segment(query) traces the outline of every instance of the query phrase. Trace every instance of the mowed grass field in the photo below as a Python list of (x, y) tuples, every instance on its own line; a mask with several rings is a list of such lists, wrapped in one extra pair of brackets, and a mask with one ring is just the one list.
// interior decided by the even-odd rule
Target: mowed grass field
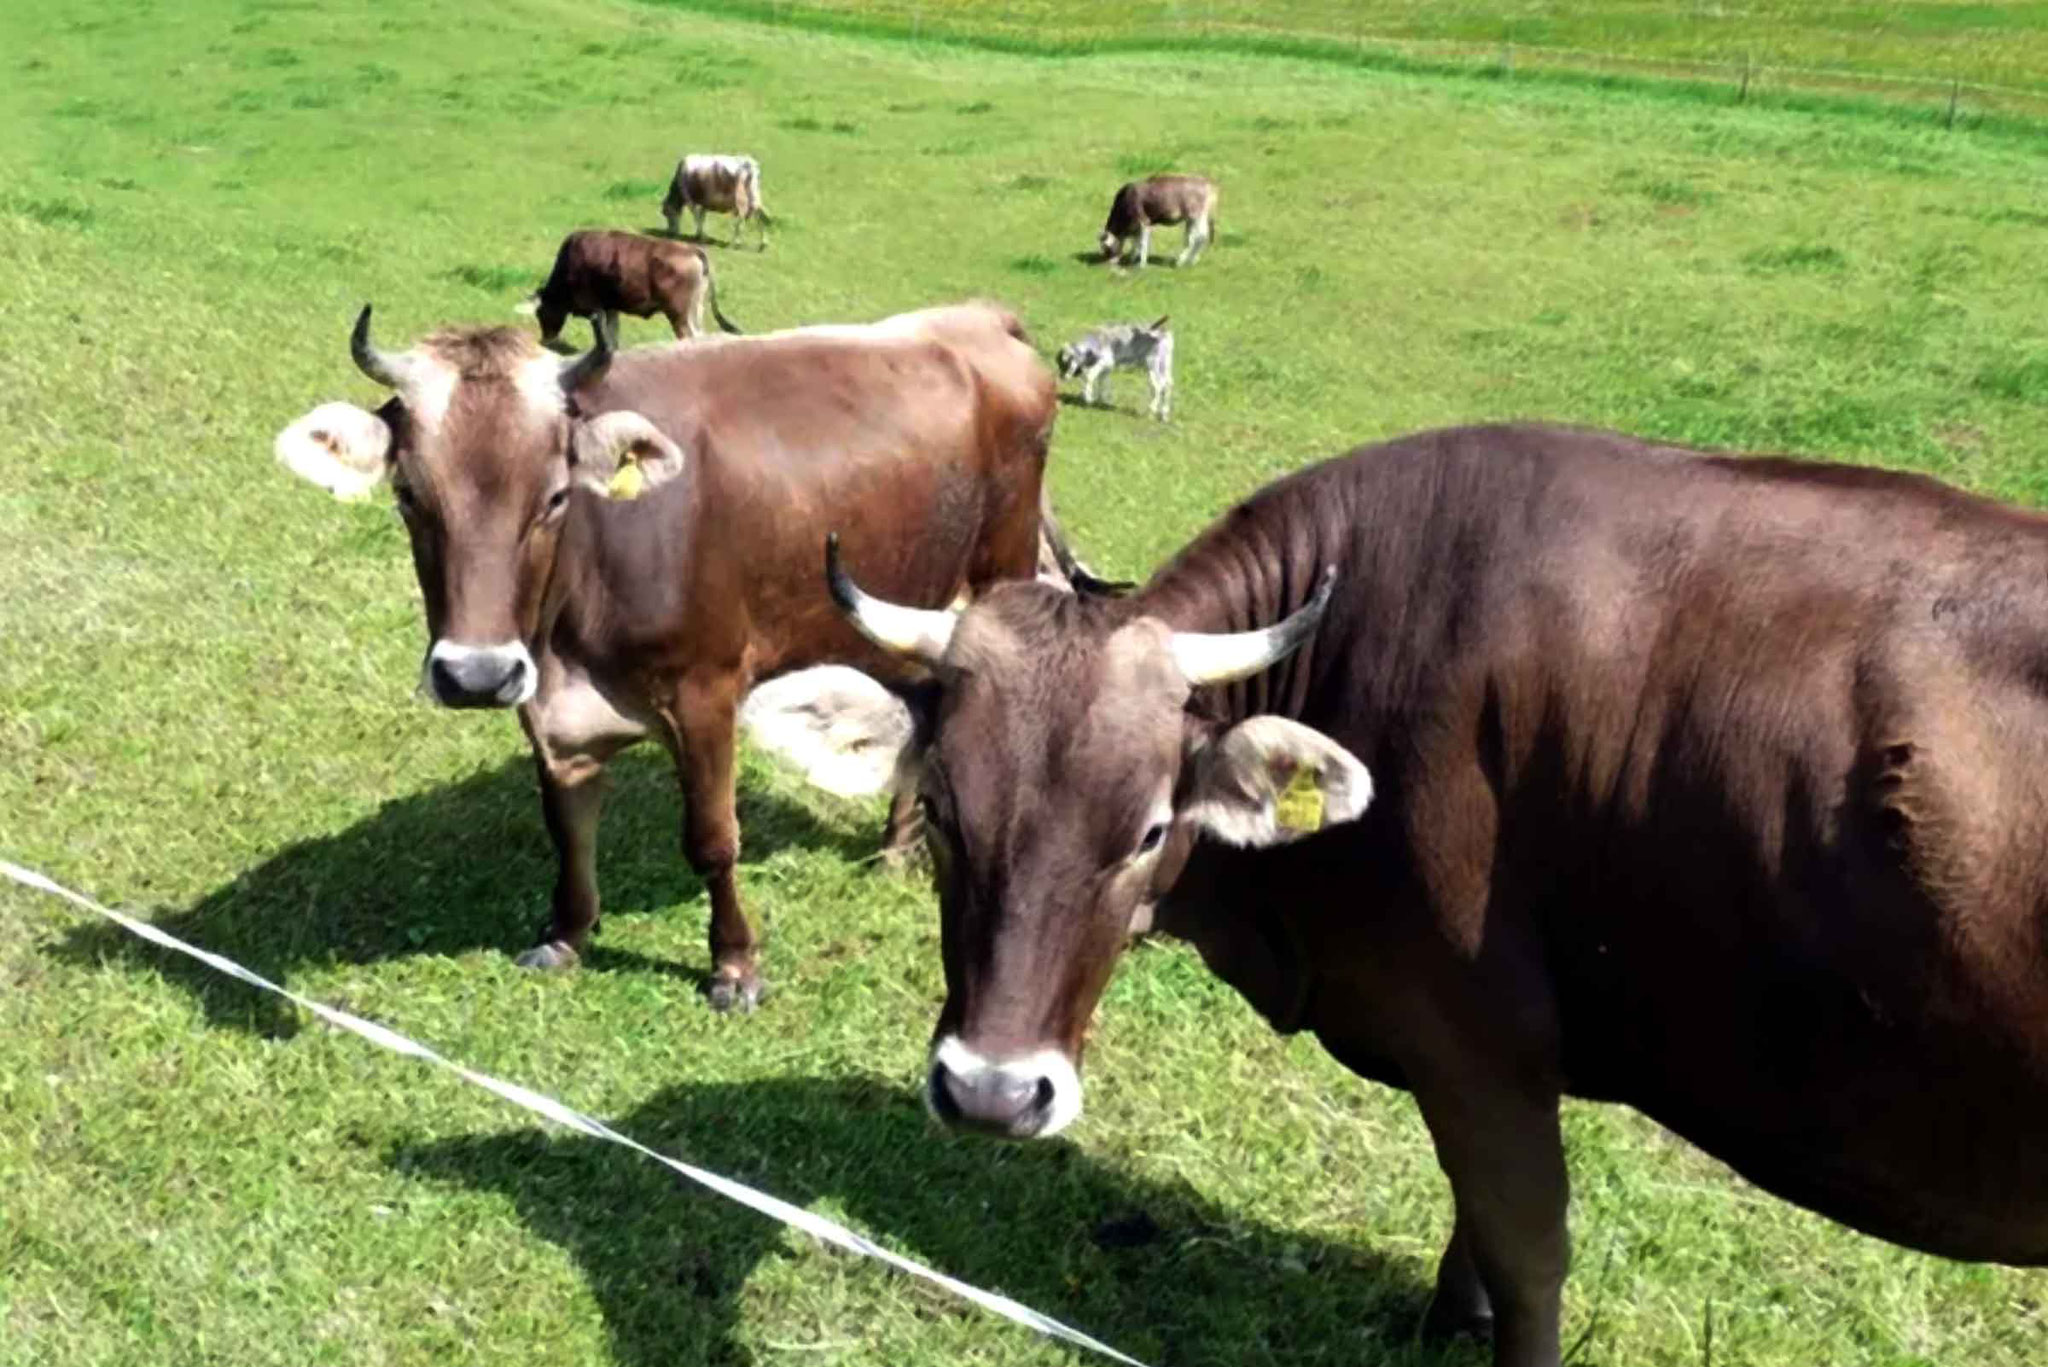
[[(67, 0), (0, 16), (0, 850), (289, 983), (599, 1115), (642, 1140), (857, 1224), (899, 1250), (1063, 1316), (1155, 1364), (1477, 1364), (1484, 1353), (1412, 1341), (1450, 1210), (1411, 1101), (1348, 1076), (1309, 1040), (1277, 1038), (1181, 948), (1148, 944), (1128, 957), (1099, 1015), (1086, 1114), (1065, 1140), (1026, 1150), (945, 1137), (924, 1120), (915, 1090), (941, 987), (931, 894), (872, 866), (880, 809), (814, 796), (752, 756), (744, 774), (742, 892), (766, 928), (771, 1000), (752, 1018), (717, 1018), (701, 1001), (704, 900), (679, 858), (674, 785), (651, 752), (622, 760), (603, 838), (604, 932), (581, 972), (541, 978), (510, 966), (545, 912), (552, 864), (514, 720), (434, 711), (411, 696), (425, 635), (401, 528), (383, 500), (340, 508), (272, 463), (272, 433), (319, 400), (378, 397), (347, 361), (348, 322), (371, 299), (386, 346), (448, 321), (507, 321), (572, 226), (652, 227), (667, 167), (686, 148), (757, 154), (778, 226), (770, 252), (715, 252), (724, 308), (751, 329), (860, 318), (976, 293), (1010, 302), (1047, 350), (1091, 323), (1172, 314), (1180, 337), (1176, 422), (1142, 419), (1142, 381), (1119, 379), (1116, 411), (1063, 410), (1050, 478), (1070, 532), (1104, 570), (1136, 577), (1265, 478), (1366, 440), (1434, 424), (1521, 415), (1620, 426), (1663, 438), (1917, 467), (2005, 499), (2048, 502), (2048, 132), (1634, 93), (1191, 53), (1046, 59), (868, 41), (602, 0), (526, 0), (470, 11), (419, 3)], [(696, 1192), (625, 1152), (543, 1129), (498, 1102), (12, 888), (0, 891), (0, 1367), (217, 1364), (1069, 1363), (1077, 1355)], [(2036, 1364), (2048, 1357), (2048, 1274), (1949, 1263), (1889, 1248), (1774, 1201), (1626, 1110), (1574, 1104), (1567, 1114), (1577, 1248), (1566, 1336), (1586, 1364)], [(1171, 165), (1221, 181), (1220, 238), (1199, 267), (1126, 274), (1081, 263), (1117, 181)]]
[(1114, 5), (1078, 0), (659, 0), (685, 9), (996, 42), (1027, 48), (1086, 48), (1151, 43), (1203, 46), (1246, 42), (1315, 45), (1370, 61), (1396, 53), (1441, 60), (1481, 55), (1581, 69), (1666, 66), (1703, 79), (1715, 68), (1750, 68), (1757, 82), (1812, 88), (1844, 83), (1909, 98), (1961, 81), (1975, 101), (2032, 108), (2048, 95), (2048, 5), (2031, 0), (1926, 0), (1882, 4), (1836, 0), (1756, 0), (1739, 6), (1690, 0), (1199, 0), (1130, 0)]

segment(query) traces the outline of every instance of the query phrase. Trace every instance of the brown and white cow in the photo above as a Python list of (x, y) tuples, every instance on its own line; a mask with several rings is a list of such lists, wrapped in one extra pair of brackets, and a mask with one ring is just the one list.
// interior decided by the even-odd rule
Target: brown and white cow
[[(901, 315), (873, 325), (823, 328), (612, 353), (606, 331), (594, 351), (565, 363), (513, 328), (440, 331), (400, 354), (372, 346), (366, 307), (351, 339), (355, 365), (394, 393), (375, 413), (347, 404), (323, 404), (280, 433), (276, 454), (295, 472), (341, 497), (358, 497), (388, 478), (410, 535), (429, 633), (422, 691), (449, 707), (515, 707), (536, 754), (545, 818), (559, 861), (551, 918), (521, 965), (571, 965), (599, 920), (595, 858), (603, 766), (619, 750), (651, 735), (673, 753), (686, 802), (684, 853), (709, 890), (713, 1004), (752, 1006), (761, 991), (755, 936), (736, 895), (735, 714), (751, 686), (785, 672), (836, 660), (898, 683), (921, 677), (924, 667), (876, 649), (840, 618), (816, 584), (817, 546), (827, 527), (840, 528), (877, 581), (903, 600), (937, 606), (1036, 570), (1041, 538), (1041, 479), (1056, 406), (1054, 381), (1008, 312), (978, 303)], [(891, 812), (892, 845), (915, 820), (907, 795)]]
[(679, 161), (661, 209), (671, 235), (678, 235), (681, 210), (688, 208), (694, 216), (694, 237), (704, 241), (704, 218), (707, 210), (734, 215), (732, 246), (738, 248), (744, 223), (751, 218), (757, 221), (759, 249), (765, 251), (770, 217), (762, 199), (759, 164), (753, 157), (727, 154), (688, 154)]
[(561, 242), (549, 277), (525, 307), (538, 318), (543, 345), (553, 345), (570, 315), (587, 318), (595, 334), (601, 318), (616, 338), (620, 313), (643, 318), (659, 315), (668, 320), (678, 340), (701, 336), (706, 302), (721, 330), (736, 334), (742, 331), (718, 308), (714, 270), (708, 254), (699, 246), (624, 231), (579, 229)]
[(1203, 177), (1184, 175), (1161, 175), (1126, 183), (1117, 191), (1098, 243), (1105, 261), (1124, 255), (1131, 240), (1137, 241), (1137, 266), (1144, 267), (1148, 261), (1152, 226), (1186, 223), (1186, 240), (1175, 266), (1187, 266), (1200, 256), (1213, 235), (1218, 192), (1212, 181)]
[(1005, 584), (956, 615), (872, 599), (831, 569), (832, 592), (869, 636), (933, 670), (917, 776), (937, 872), (947, 993), (930, 1058), (930, 1106), (950, 1123), (1021, 1137), (1055, 1133), (1081, 1110), (1078, 1065), (1089, 1020), (1127, 936), (1148, 924), (1185, 938), (1280, 1031), (1310, 1030), (1357, 1073), (1414, 1091), (1456, 1201), (1430, 1322), (1440, 1329), (1492, 1319), (1498, 1367), (1555, 1367), (1567, 1244), (1561, 1095), (1636, 1106), (1774, 1193), (1879, 1237), (1955, 1258), (2048, 1264), (2048, 519), (1907, 474), (1781, 459), (1724, 457), (1582, 430), (1510, 425), (1434, 432), (1364, 449), (1272, 484), (1208, 529), (1132, 597), (1116, 602)]

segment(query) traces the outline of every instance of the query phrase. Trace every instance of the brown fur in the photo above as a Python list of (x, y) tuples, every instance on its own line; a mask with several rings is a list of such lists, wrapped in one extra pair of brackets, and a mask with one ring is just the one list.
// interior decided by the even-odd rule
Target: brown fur
[[(443, 422), (413, 423), (402, 395), (384, 406), (431, 634), (437, 641), (526, 641), (539, 669), (539, 692), (520, 714), (534, 747), (559, 871), (541, 962), (573, 958), (598, 923), (595, 844), (602, 767), (617, 750), (650, 733), (674, 753), (686, 801), (685, 853), (710, 894), (714, 996), (723, 1004), (751, 1003), (759, 988), (753, 931), (740, 907), (732, 872), (740, 844), (734, 804), (734, 711), (752, 685), (787, 670), (843, 661), (898, 682), (914, 677), (844, 624), (817, 583), (819, 546), (836, 529), (863, 573), (896, 598), (936, 606), (1035, 570), (1043, 467), (1056, 407), (1052, 377), (997, 307), (971, 305), (904, 316), (879, 329), (802, 332), (624, 352), (556, 412), (530, 404), (507, 378), (541, 353), (531, 340), (507, 329), (436, 334), (427, 349), (461, 372)], [(573, 486), (570, 424), (624, 409), (642, 414), (685, 453), (682, 474), (631, 502), (615, 502)], [(911, 808), (893, 811), (891, 833), (900, 836)], [(573, 488), (557, 513), (550, 499)]]
[(590, 318), (595, 328), (597, 315), (607, 315), (614, 326), (620, 313), (640, 317), (663, 316), (679, 339), (700, 335), (705, 302), (709, 302), (719, 326), (730, 333), (739, 331), (718, 309), (711, 262), (702, 247), (623, 231), (579, 230), (564, 238), (548, 279), (534, 300), (544, 342), (553, 342), (569, 315)]
[[(1955, 1257), (2048, 1263), (2048, 742), (2048, 519), (1911, 476), (1779, 459), (1741, 461), (1585, 431), (1516, 425), (1429, 433), (1362, 450), (1271, 485), (1204, 532), (1135, 597), (1114, 605), (1057, 603), (1038, 587), (1003, 586), (970, 606), (955, 639), (1004, 642), (998, 659), (942, 683), (927, 773), (941, 775), (940, 882), (948, 990), (939, 1030), (1013, 1049), (1077, 1048), (1135, 907), (1156, 896), (1156, 926), (1183, 936), (1282, 1029), (1310, 1028), (1355, 1071), (1415, 1091), (1458, 1203), (1434, 1323), (1493, 1316), (1499, 1367), (1555, 1365), (1566, 1189), (1556, 1104), (1564, 1093), (1633, 1104), (1779, 1195), (1884, 1238)], [(1368, 764), (1380, 797), (1359, 821), (1293, 846), (1237, 851), (1176, 834), (1149, 888), (1118, 879), (1138, 810), (1225, 725), (1264, 712), (1312, 725)], [(1312, 640), (1261, 676), (1187, 699), (1129, 683), (1130, 624), (1219, 633), (1274, 622), (1303, 603), (1329, 565), (1340, 588)]]

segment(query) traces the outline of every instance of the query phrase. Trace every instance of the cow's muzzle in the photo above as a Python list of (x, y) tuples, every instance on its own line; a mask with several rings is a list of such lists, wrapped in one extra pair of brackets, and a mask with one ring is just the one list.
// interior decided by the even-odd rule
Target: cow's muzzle
[(1070, 1124), (1081, 1112), (1081, 1093), (1078, 1075), (1072, 1063), (1057, 1049), (1041, 1049), (1020, 1057), (992, 1061), (964, 1044), (957, 1036), (947, 1036), (933, 1052), (927, 1082), (927, 1104), (934, 1115), (950, 1127), (1019, 1140), (1052, 1136)]
[(537, 670), (527, 646), (518, 641), (486, 646), (470, 646), (443, 640), (437, 641), (429, 652), (424, 669), (425, 690), (441, 705), (460, 708), (517, 706), (531, 699), (537, 687)]

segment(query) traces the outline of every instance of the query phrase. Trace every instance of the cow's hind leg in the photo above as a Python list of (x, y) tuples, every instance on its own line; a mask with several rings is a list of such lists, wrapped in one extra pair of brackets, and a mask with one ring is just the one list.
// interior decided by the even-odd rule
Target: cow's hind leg
[(673, 711), (677, 761), (685, 802), (684, 856), (706, 887), (710, 908), (708, 935), (713, 970), (706, 989), (711, 1005), (719, 1011), (752, 1010), (765, 990), (757, 970), (758, 939), (738, 900), (735, 877), (740, 838), (735, 803), (738, 680), (732, 676), (685, 680)]
[(1205, 217), (1190, 218), (1183, 250), (1175, 262), (1177, 267), (1191, 264), (1201, 255), (1210, 238), (1209, 220)]
[(694, 239), (700, 243), (706, 240), (704, 229), (705, 211), (704, 206), (692, 203), (691, 207), (694, 223), (693, 231)]
[(1423, 1323), (1424, 1337), (1440, 1340), (1462, 1335), (1484, 1337), (1490, 1334), (1493, 1322), (1491, 1303), (1471, 1251), (1471, 1238), (1463, 1218), (1457, 1221), (1439, 1265), (1435, 1289)]

